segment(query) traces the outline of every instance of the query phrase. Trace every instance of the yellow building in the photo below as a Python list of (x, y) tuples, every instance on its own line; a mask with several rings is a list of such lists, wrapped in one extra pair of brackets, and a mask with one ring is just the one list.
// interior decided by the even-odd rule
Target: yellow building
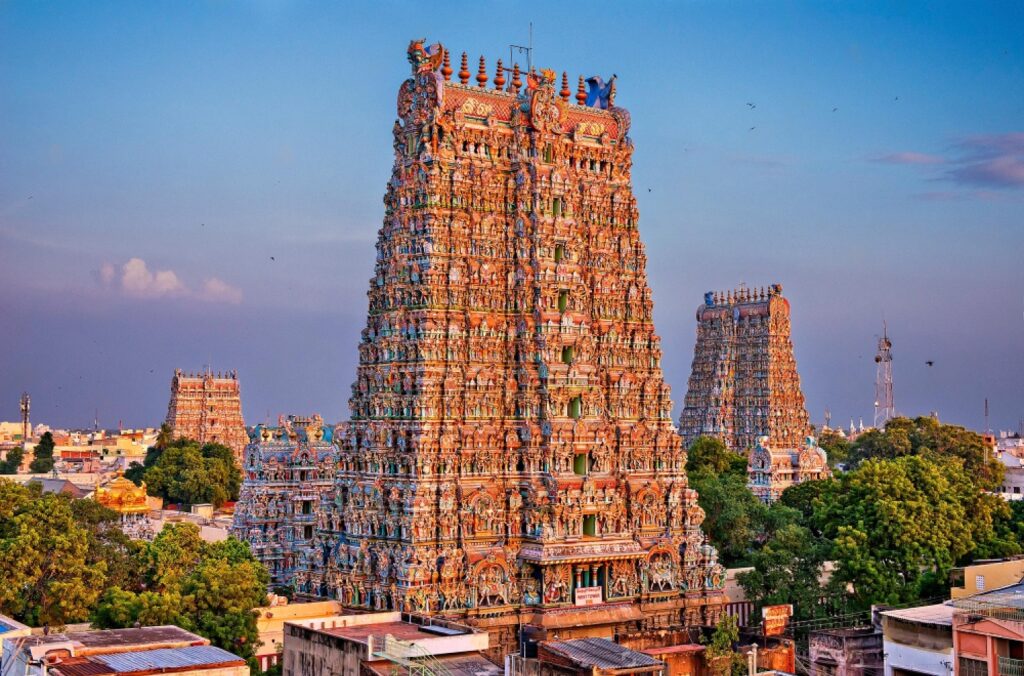
[(957, 585), (951, 588), (951, 599), (958, 599), (1016, 584), (1024, 581), (1024, 559), (1012, 559), (1008, 560), (970, 565), (954, 571), (954, 580)]

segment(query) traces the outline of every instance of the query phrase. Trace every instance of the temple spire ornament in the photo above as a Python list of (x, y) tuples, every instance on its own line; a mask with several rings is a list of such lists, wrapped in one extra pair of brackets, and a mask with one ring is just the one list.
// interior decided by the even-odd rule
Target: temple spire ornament
[(453, 70), (451, 66), (450, 60), (450, 56), (449, 52), (446, 48), (444, 51), (442, 73), (445, 81), (450, 81)]
[(502, 60), (499, 58), (497, 61), (496, 73), (493, 81), (495, 89), (500, 90), (504, 87), (506, 81), (504, 76), (504, 72)]
[(518, 94), (519, 91), (522, 86), (521, 74), (519, 64), (514, 62), (513, 70), (513, 74), (512, 79), (510, 84), (512, 89), (512, 93)]
[(563, 101), (568, 102), (571, 94), (571, 90), (569, 88), (567, 73), (563, 70), (562, 77), (561, 89), (559, 93), (560, 97)]
[(486, 88), (488, 77), (486, 70), (485, 56), (480, 56), (479, 63), (479, 70), (476, 78), (479, 88)]
[(466, 52), (462, 52), (462, 57), (460, 70), (458, 74), (459, 75), (460, 83), (464, 85), (468, 84), (470, 76), (471, 75), (468, 69), (468, 57)]
[(579, 77), (577, 92), (576, 95), (576, 103), (581, 106), (585, 105), (586, 100), (587, 96), (584, 78), (581, 74)]

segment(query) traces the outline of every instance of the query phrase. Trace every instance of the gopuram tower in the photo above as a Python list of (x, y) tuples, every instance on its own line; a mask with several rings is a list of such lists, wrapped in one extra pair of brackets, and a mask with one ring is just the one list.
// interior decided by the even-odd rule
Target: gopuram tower
[(239, 381), (236, 371), (214, 374), (209, 368), (199, 373), (186, 373), (176, 368), (172, 381), (166, 423), (170, 428), (174, 437), (186, 437), (201, 443), (219, 443), (232, 449), (238, 465), (242, 465), (242, 457), (249, 439), (242, 414)]
[(829, 474), (824, 454), (811, 436), (811, 427), (802, 391), (791, 339), (790, 303), (782, 294), (782, 285), (776, 284), (764, 289), (742, 288), (727, 292), (708, 292), (697, 312), (697, 337), (685, 405), (680, 421), (680, 433), (688, 447), (699, 435), (719, 438), (732, 450), (750, 454), (750, 488), (764, 501), (774, 500), (786, 486), (808, 479), (820, 478)]
[(482, 57), (473, 84), (464, 53), (456, 82), (445, 47), (414, 40), (407, 51), (413, 75), (400, 86), (394, 134), (394, 169), (385, 194), (385, 217), (377, 243), (376, 273), (370, 282), (368, 319), (359, 348), (359, 366), (350, 401), (351, 421), (338, 429), (340, 459), (336, 498), (340, 525), (317, 543), (332, 555), (319, 580), (348, 607), (440, 613), (489, 629), (496, 655), (516, 651), (520, 639), (624, 634), (649, 629), (715, 623), (722, 612), (724, 572), (700, 527), (704, 516), (685, 474), (686, 454), (672, 423), (670, 391), (662, 376), (660, 338), (655, 334), (635, 197), (630, 184), (632, 153), (629, 112), (615, 105), (615, 82), (580, 78), (574, 100), (565, 74), (509, 70), (499, 61), (491, 79)]

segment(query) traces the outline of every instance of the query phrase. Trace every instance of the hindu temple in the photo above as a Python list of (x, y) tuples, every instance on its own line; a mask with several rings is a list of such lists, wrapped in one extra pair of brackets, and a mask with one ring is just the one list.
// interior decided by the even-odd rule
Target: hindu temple
[(411, 76), (399, 86), (393, 136), (394, 165), (386, 190), (357, 373), (349, 402), (352, 418), (335, 433), (340, 455), (335, 495), (339, 521), (319, 544), (328, 562), (315, 580), (301, 578), (309, 592), (322, 585), (348, 608), (406, 610), (451, 616), (489, 630), (496, 655), (515, 651), (521, 638), (596, 636), (716, 622), (723, 609), (724, 571), (700, 527), (704, 516), (685, 474), (686, 453), (672, 422), (670, 389), (664, 381), (631, 173), (630, 113), (616, 103), (616, 80), (579, 77), (573, 93), (567, 74), (479, 60), (472, 74), (466, 53), (456, 73), (446, 47), (417, 40), (408, 47)]
[(236, 371), (216, 373), (208, 369), (198, 373), (186, 373), (176, 368), (171, 385), (171, 394), (166, 421), (175, 438), (184, 437), (203, 443), (219, 443), (232, 449), (239, 464), (249, 439), (242, 414), (239, 380)]
[(697, 310), (697, 337), (684, 408), (680, 421), (680, 432), (687, 447), (700, 435), (721, 439), (730, 449), (749, 454), (749, 487), (764, 501), (773, 501), (788, 486), (805, 480), (821, 478), (829, 474), (825, 453), (816, 444), (806, 409), (791, 338), (790, 303), (783, 295), (781, 283), (764, 288), (741, 288), (726, 292), (708, 292)]
[(254, 556), (267, 567), (273, 586), (295, 585), (312, 594), (327, 593), (326, 588), (311, 588), (307, 583), (311, 569), (323, 568), (323, 560), (313, 561), (313, 555), (334, 543), (325, 540), (330, 530), (337, 451), (333, 443), (333, 429), (324, 426), (320, 415), (310, 417), (290, 416), (280, 418), (277, 426), (256, 425), (251, 434), (251, 443), (247, 446), (243, 466), (243, 482), (230, 533), (249, 544)]
[(121, 528), (130, 538), (151, 540), (155, 534), (154, 525), (150, 517), (150, 508), (145, 481), (138, 486), (119, 472), (108, 484), (96, 488), (94, 498), (98, 503), (118, 513)]

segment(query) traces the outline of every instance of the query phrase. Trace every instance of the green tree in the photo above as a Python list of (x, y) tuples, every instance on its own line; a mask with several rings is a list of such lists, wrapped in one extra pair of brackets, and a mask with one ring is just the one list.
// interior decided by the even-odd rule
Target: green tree
[(687, 450), (688, 457), (686, 467), (688, 474), (733, 475), (746, 479), (748, 461), (745, 455), (732, 451), (720, 440), (714, 437), (702, 436), (694, 440)]
[(856, 607), (867, 608), (873, 603), (899, 603), (917, 600), (938, 580), (944, 579), (952, 566), (973, 551), (978, 545), (995, 538), (994, 525), (999, 508), (998, 499), (981, 492), (971, 480), (960, 459), (929, 454), (900, 456), (890, 460), (873, 459), (862, 462), (855, 471), (844, 473), (827, 487), (816, 507), (815, 518), (822, 533), (833, 541), (832, 555), (838, 564), (832, 579), (833, 590), (840, 594), (849, 591), (850, 600)]
[(91, 499), (72, 500), (70, 505), (76, 523), (89, 532), (89, 546), (86, 560), (89, 566), (103, 561), (107, 567), (106, 585), (132, 589), (139, 587), (142, 582), (142, 556), (145, 550), (144, 543), (130, 539), (121, 528), (120, 515), (116, 512)]
[(92, 616), (95, 626), (106, 628), (173, 623), (203, 635), (214, 644), (247, 658), (252, 657), (258, 644), (255, 609), (265, 602), (269, 576), (264, 566), (254, 558), (247, 545), (233, 538), (217, 543), (205, 543), (199, 537), (199, 530), (193, 523), (170, 524), (146, 547), (143, 591), (113, 588), (106, 591)]
[(814, 535), (805, 527), (791, 523), (780, 528), (763, 547), (752, 555), (751, 563), (753, 570), (738, 574), (737, 579), (748, 597), (759, 608), (766, 605), (789, 604), (794, 605), (794, 620), (813, 619), (825, 613), (819, 601), (824, 593), (820, 580), (825, 562), (830, 549), (830, 543)]
[(739, 631), (736, 618), (729, 615), (723, 615), (710, 639), (706, 641), (705, 657), (711, 673), (717, 676), (740, 676), (746, 673), (747, 667), (744, 655), (735, 649), (739, 639)]
[(794, 509), (800, 515), (798, 520), (803, 526), (813, 527), (813, 516), (816, 503), (820, 501), (833, 479), (823, 479), (806, 481), (792, 485), (783, 490), (777, 504)]
[(828, 460), (829, 466), (835, 469), (837, 465), (847, 463), (851, 447), (851, 443), (846, 439), (835, 431), (831, 430), (827, 430), (818, 437), (818, 444), (826, 453)]
[(34, 448), (34, 456), (29, 468), (31, 473), (48, 473), (52, 471), (54, 466), (53, 452), (55, 443), (51, 432), (47, 431), (42, 436), (39, 443)]
[(77, 523), (69, 497), (56, 494), (34, 495), (30, 491), (19, 495), (9, 487), (4, 487), (2, 492), (15, 499), (17, 506), (4, 508), (0, 528), (0, 611), (32, 626), (48, 625), (58, 626), (87, 619), (107, 580), (107, 562), (100, 560), (90, 561), (91, 538), (89, 530)]
[(174, 440), (173, 431), (168, 423), (165, 422), (161, 424), (154, 446), (157, 450), (162, 450), (168, 447)]
[(1001, 484), (1004, 473), (1003, 465), (993, 455), (981, 435), (959, 426), (941, 424), (932, 417), (919, 417), (912, 420), (907, 418), (895, 418), (889, 421), (883, 430), (872, 430), (860, 436), (850, 447), (849, 460), (854, 467), (870, 459), (892, 459), (908, 456), (930, 455), (959, 458), (972, 481), (985, 490), (992, 490)]
[(17, 474), (24, 457), (24, 449), (20, 446), (16, 446), (9, 449), (4, 460), (0, 461), (0, 474), (10, 475)]
[[(221, 444), (207, 444), (203, 446), (189, 439), (177, 439), (164, 449), (148, 453), (141, 474), (141, 479), (145, 480), (149, 494), (161, 497), (170, 502), (189, 504), (211, 503), (218, 507), (228, 501), (237, 499), (242, 481), (242, 475), (235, 463), (231, 450)], [(131, 479), (135, 480), (140, 471), (133, 467)]]

